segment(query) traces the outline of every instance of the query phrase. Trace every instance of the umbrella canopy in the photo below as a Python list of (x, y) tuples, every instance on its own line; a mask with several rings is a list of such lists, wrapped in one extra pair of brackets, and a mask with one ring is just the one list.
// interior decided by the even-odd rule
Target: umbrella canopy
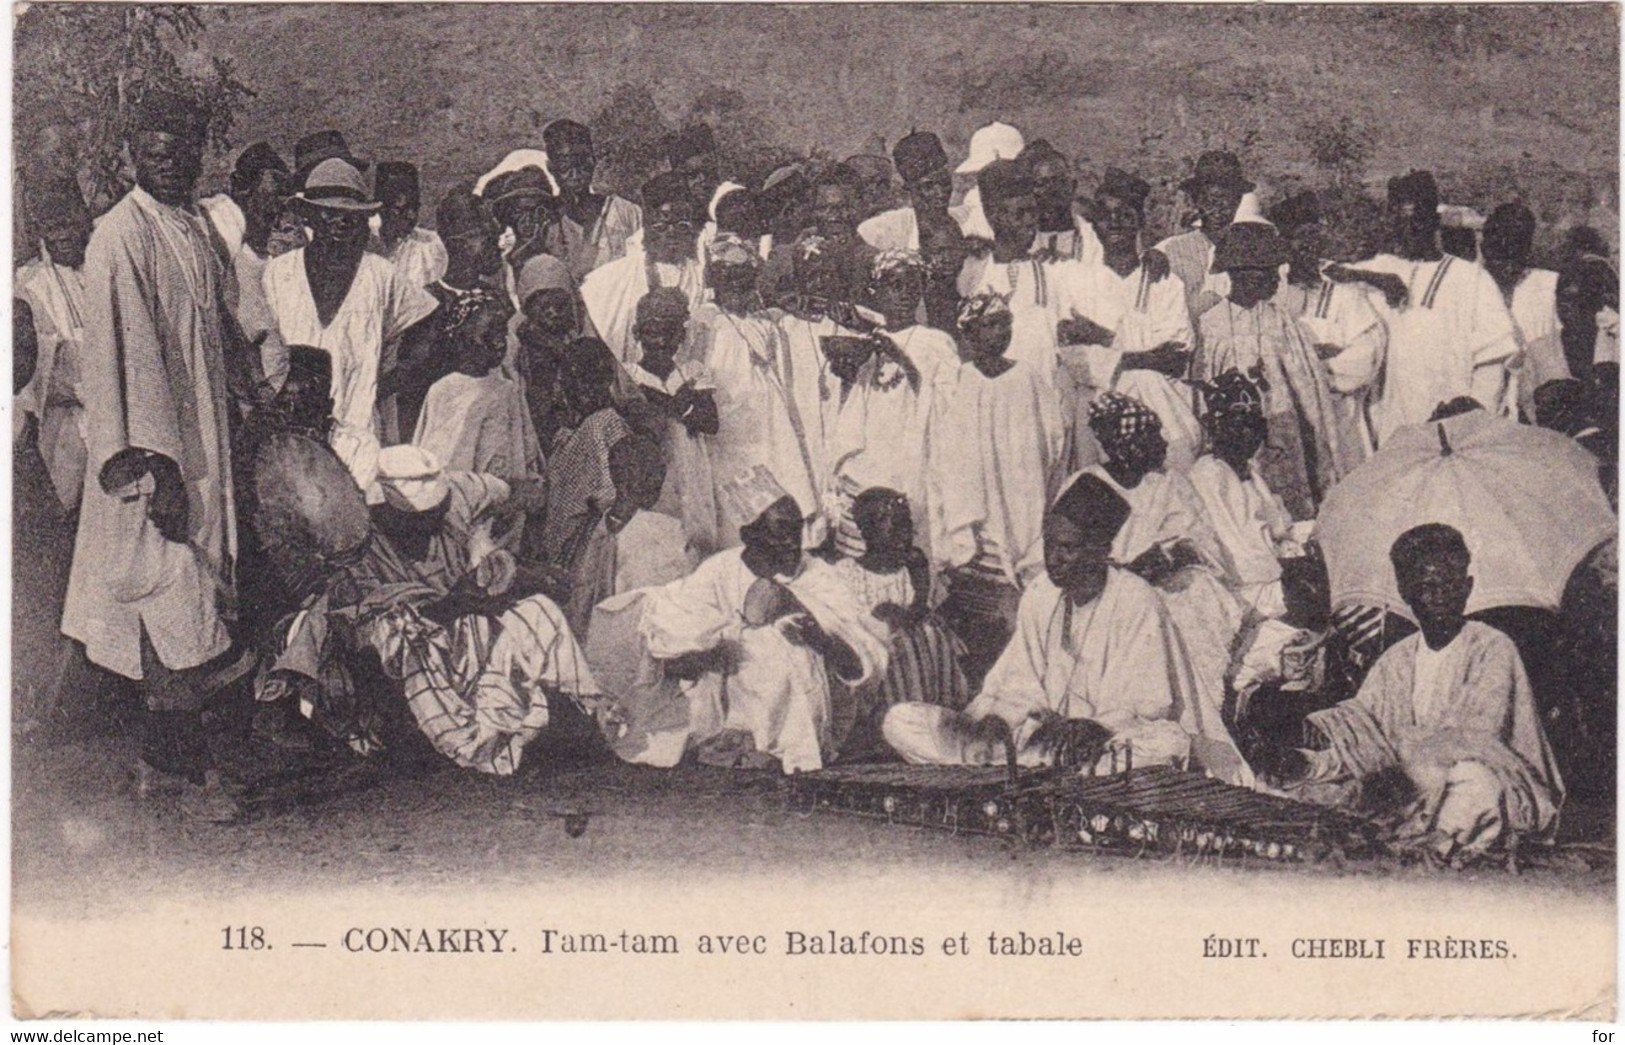
[(1410, 612), (1399, 595), (1388, 551), (1396, 538), (1407, 529), (1426, 523), (1445, 523), (1462, 532), (1470, 552), (1475, 582), (1468, 613), (1509, 605), (1557, 609), (1570, 574), (1591, 550), (1617, 534), (1617, 522), (1597, 479), (1597, 459), (1566, 436), (1475, 410), (1449, 419), (1405, 428), (1330, 491), (1317, 522), (1317, 535), (1327, 562), (1334, 609), (1354, 604), (1382, 606), (1409, 617)]

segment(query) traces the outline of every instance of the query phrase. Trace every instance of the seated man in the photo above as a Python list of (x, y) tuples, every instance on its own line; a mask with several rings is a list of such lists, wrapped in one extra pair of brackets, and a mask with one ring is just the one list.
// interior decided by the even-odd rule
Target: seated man
[(504, 776), (517, 770), (524, 745), (552, 721), (561, 695), (575, 703), (613, 734), (618, 720), (614, 705), (602, 697), (560, 609), (538, 590), (542, 583), (491, 540), (488, 529), (496, 514), (540, 508), (540, 484), (504, 481), (470, 473), (444, 473), (434, 457), (414, 446), (396, 446), (379, 453), (379, 475), (385, 501), (371, 510), (370, 538), (349, 560), (334, 560), (326, 585), (290, 620), (280, 656), (259, 682), (259, 700), (274, 701), (295, 696), (363, 755), (378, 748), (374, 716), (357, 697), (348, 667), (362, 648), (376, 654), (387, 677), (400, 682), (413, 717), (436, 750), (460, 765)]
[(1539, 720), (1531, 687), (1514, 643), (1501, 631), (1463, 616), (1473, 584), (1470, 553), (1460, 532), (1444, 524), (1425, 524), (1402, 533), (1389, 552), (1400, 591), (1421, 629), (1381, 655), (1355, 697), (1308, 718), (1327, 743), (1323, 750), (1287, 752), (1279, 771), (1303, 797), (1329, 804), (1361, 803), (1370, 808), (1379, 793), (1403, 808), (1402, 831), (1445, 859), (1480, 854), (1512, 834), (1535, 838), (1549, 837), (1556, 827), (1564, 791), (1553, 754)]
[(1062, 762), (1110, 767), (1114, 749), (1131, 747), (1134, 765), (1183, 763), (1197, 747), (1205, 753), (1219, 745), (1193, 745), (1193, 738), (1209, 732), (1228, 749), (1220, 724), (1204, 722), (1191, 695), (1191, 679), (1158, 594), (1136, 575), (1109, 564), (1113, 541), (1130, 514), (1130, 505), (1105, 482), (1087, 473), (1074, 482), (1053, 506), (1044, 521), (1045, 575), (1032, 579), (1022, 597), (1016, 634), (989, 674), (978, 697), (962, 712), (920, 703), (899, 704), (888, 713), (882, 727), (886, 739), (909, 763), (990, 765), (1002, 761), (1005, 737), (1014, 743), (1018, 763), (1034, 767)]
[[(885, 670), (885, 649), (860, 625), (861, 609), (840, 586), (803, 570), (801, 509), (763, 466), (726, 484), (722, 492), (750, 522), (741, 529), (743, 547), (716, 553), (687, 578), (644, 592), (638, 634), (642, 662), (627, 690), (628, 732), (615, 748), (629, 762), (672, 767), (692, 748), (703, 763), (735, 768), (781, 767), (787, 773), (819, 769), (834, 756), (829, 669), (856, 687)], [(595, 617), (594, 635), (603, 621)]]

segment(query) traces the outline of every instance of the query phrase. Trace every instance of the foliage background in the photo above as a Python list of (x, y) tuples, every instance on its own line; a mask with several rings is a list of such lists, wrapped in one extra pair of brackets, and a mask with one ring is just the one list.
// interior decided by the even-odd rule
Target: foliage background
[[(587, 118), (600, 140), (602, 181), (629, 195), (657, 162), (660, 136), (694, 119), (715, 123), (732, 168), (754, 174), (791, 155), (850, 155), (876, 134), (889, 145), (914, 128), (937, 130), (953, 155), (980, 124), (999, 117), (1075, 156), (1086, 187), (1108, 163), (1133, 169), (1153, 182), (1152, 221), (1164, 232), (1178, 223), (1177, 184), (1201, 149), (1223, 146), (1238, 151), (1268, 198), (1298, 186), (1363, 185), (1376, 192), (1385, 178), (1414, 166), (1434, 169), (1449, 200), (1485, 208), (1521, 196), (1540, 215), (1547, 244), (1573, 224), (1592, 224), (1618, 244), (1618, 8), (1602, 5), (1501, 6), (1061, 5), (399, 5), (204, 5), (184, 11), (200, 19), (185, 40), (167, 29), (179, 70), (220, 104), (219, 139), (239, 145), (264, 138), (288, 152), (299, 135), (320, 127), (339, 127), (364, 157), (414, 159), (424, 171), (426, 201), (488, 167), (513, 147), (539, 144), (541, 127), (559, 115)], [(16, 138), (25, 157), (53, 156), (51, 122), (78, 95), (63, 86), (62, 53), (118, 55), (108, 42), (66, 17), (49, 26), (36, 6), (18, 19)], [(230, 153), (220, 154), (208, 178), (222, 182)], [(80, 146), (105, 156), (105, 144), (83, 134)]]

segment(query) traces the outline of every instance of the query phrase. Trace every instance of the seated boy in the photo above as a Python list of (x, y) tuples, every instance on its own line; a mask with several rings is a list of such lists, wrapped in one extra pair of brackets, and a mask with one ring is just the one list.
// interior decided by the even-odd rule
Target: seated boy
[(476, 299), (470, 306), (453, 305), (447, 322), (446, 341), (455, 356), (455, 371), (439, 379), (429, 388), (412, 443), (432, 453), (447, 470), (484, 473), (508, 480), (538, 475), (541, 455), (526, 424), (525, 407), (518, 384), (499, 371), (507, 348), (507, 322), (512, 309), (503, 298)]
[(1532, 838), (1549, 837), (1556, 827), (1564, 791), (1553, 754), (1539, 720), (1530, 683), (1513, 642), (1502, 632), (1463, 616), (1473, 584), (1470, 553), (1460, 532), (1443, 524), (1425, 524), (1402, 533), (1389, 552), (1400, 591), (1421, 629), (1380, 656), (1355, 697), (1308, 718), (1327, 744), (1322, 750), (1288, 752), (1279, 772), (1302, 796), (1329, 804), (1362, 802), (1369, 808), (1378, 793), (1404, 797), (1402, 835), (1417, 839), (1443, 858), (1479, 855), (1511, 834)]

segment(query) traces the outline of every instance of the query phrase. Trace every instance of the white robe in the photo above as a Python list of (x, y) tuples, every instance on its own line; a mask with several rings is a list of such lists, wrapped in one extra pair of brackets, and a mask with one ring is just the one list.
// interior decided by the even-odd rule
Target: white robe
[[(779, 759), (786, 773), (820, 769), (832, 752), (830, 688), (823, 657), (785, 637), (783, 619), (764, 626), (746, 626), (742, 613), (748, 592), (759, 580), (744, 563), (740, 549), (718, 553), (683, 580), (643, 592), (639, 633), (645, 655), (624, 699), (629, 727), (616, 749), (628, 761), (660, 766), (674, 766), (689, 747), (706, 741), (728, 728), (750, 734), (757, 750)], [(713, 671), (689, 683), (666, 679), (658, 661), (710, 650), (727, 643), (736, 653), (729, 671)], [(805, 598), (807, 607), (827, 630), (844, 630), (838, 619), (825, 616), (830, 600), (841, 601), (837, 585), (819, 583), (817, 597)], [(846, 615), (854, 621), (861, 615), (853, 601)], [(853, 643), (861, 659), (866, 643)], [(787, 582), (794, 592), (798, 581)], [(876, 664), (865, 665), (871, 675)]]
[(284, 344), (309, 346), (327, 352), (331, 359), (334, 428), (330, 444), (364, 491), (374, 484), (381, 431), (378, 404), (378, 379), (390, 367), (385, 352), (404, 331), (433, 312), (439, 303), (425, 288), (399, 276), (393, 264), (375, 254), (364, 253), (346, 296), (328, 325), (321, 324), (306, 276), (303, 247), (269, 260), (264, 273), (265, 296)]
[(739, 545), (739, 528), (748, 522), (719, 491), (731, 480), (763, 464), (805, 515), (814, 515), (821, 505), (818, 462), (809, 437), (811, 428), (800, 414), (782, 376), (783, 338), (778, 325), (766, 315), (733, 316), (713, 306), (696, 315), (694, 355), (703, 364), (713, 386), (720, 425), (717, 434), (708, 438), (710, 465), (716, 492), (713, 499), (718, 513), (716, 540), (721, 549)]
[(1019, 586), (1042, 568), (1042, 520), (1061, 472), (1064, 430), (1052, 387), (1029, 367), (1017, 362), (997, 378), (989, 378), (969, 363), (961, 365), (953, 402), (947, 413), (945, 452), (939, 460), (936, 484), (944, 492), (942, 546), (931, 549), (941, 568), (960, 568), (977, 561), (993, 563), (1011, 584)]
[(920, 248), (918, 219), (913, 206), (907, 205), (882, 212), (860, 223), (857, 229), (858, 236), (877, 251), (888, 250), (907, 250), (919, 252)]
[[(727, 545), (719, 544), (717, 534), (719, 523), (716, 500), (716, 481), (711, 458), (711, 436), (690, 433), (680, 420), (667, 418), (662, 423), (662, 447), (666, 469), (666, 478), (655, 510), (681, 520), (692, 546), (706, 556)], [(715, 384), (705, 366), (698, 359), (680, 358), (665, 379), (661, 379), (636, 362), (625, 368), (633, 386), (667, 396), (673, 396), (684, 387), (715, 393)]]
[(1250, 467), (1248, 480), (1242, 480), (1228, 464), (1213, 455), (1204, 455), (1192, 466), (1188, 479), (1200, 498), (1224, 556), (1226, 571), (1239, 585), (1238, 594), (1255, 614), (1265, 617), (1281, 617), (1286, 610), (1281, 584), (1282, 572), (1279, 557), (1288, 551), (1302, 553), (1293, 541), (1292, 520), (1278, 497), (1273, 494), (1258, 469)]
[[(591, 271), (581, 283), (580, 294), (592, 327), (623, 365), (640, 361), (642, 352), (631, 332), (635, 324), (637, 304), (651, 288), (649, 277), (650, 264), (643, 249), (641, 236), (627, 242), (624, 255)], [(678, 288), (687, 296), (691, 316), (705, 302), (707, 293), (703, 266), (698, 259), (688, 259), (680, 265), (653, 264), (658, 285)]]
[(35, 413), (40, 422), (38, 447), (53, 486), (65, 509), (71, 511), (79, 505), (86, 471), (86, 453), (80, 369), (80, 357), (84, 343), (85, 289), (83, 272), (38, 257), (17, 268), (14, 293), (31, 307), (38, 345), (35, 374), (20, 396), (21, 406)]
[(379, 253), (394, 265), (406, 281), (412, 285), (425, 287), (438, 281), (445, 275), (448, 263), (448, 255), (443, 242), (436, 232), (421, 228), (415, 228), (396, 245), (393, 251), (385, 252), (380, 241), (374, 243)]
[[(133, 680), (142, 678), (140, 635), (144, 628), (162, 665), (174, 671), (199, 666), (227, 651), (230, 644), (224, 617), (233, 598), (236, 537), (221, 323), (223, 268), (200, 215), (158, 202), (139, 187), (131, 190), (95, 227), (85, 258), (85, 337), (80, 370), (88, 458), (81, 513), (62, 626), (64, 634), (83, 643), (90, 661)], [(149, 478), (108, 494), (97, 481), (103, 465), (119, 451), (137, 446), (166, 455), (178, 464), (186, 489), (190, 521), (185, 544), (162, 538), (146, 515), (153, 487)]]
[(1359, 264), (1360, 269), (1398, 275), (1410, 292), (1405, 306), (1392, 309), (1381, 296), (1372, 298), (1389, 331), (1389, 342), (1381, 389), (1370, 411), (1378, 447), (1401, 426), (1425, 422), (1440, 403), (1459, 396), (1471, 396), (1495, 416), (1512, 416), (1516, 404), (1508, 399), (1510, 370), (1516, 367), (1521, 350), (1512, 318), (1494, 280), (1480, 266), (1446, 255), (1438, 261), (1412, 261), (1386, 253)]
[(830, 508), (832, 517), (849, 521), (851, 500), (864, 490), (878, 486), (895, 490), (909, 498), (917, 544), (928, 552), (943, 537), (941, 471), (936, 462), (943, 456), (946, 418), (958, 381), (960, 364), (955, 343), (947, 333), (918, 325), (885, 334), (920, 373), (919, 388), (914, 389), (896, 362), (866, 363), (840, 414), (830, 455), (836, 477)]
[[(1095, 721), (1113, 733), (1112, 748), (1132, 745), (1134, 765), (1183, 763), (1194, 751), (1213, 773), (1238, 784), (1252, 782), (1221, 723), (1194, 699), (1189, 671), (1162, 602), (1152, 588), (1127, 571), (1110, 569), (1103, 592), (1084, 606), (1069, 606), (1066, 596), (1045, 575), (1034, 579), (1022, 597), (1014, 637), (987, 676), (980, 694), (964, 711), (973, 720), (995, 715), (1011, 725), (1020, 765), (1045, 765), (1047, 761), (1028, 741), (1049, 715)], [(889, 711), (882, 726), (886, 739), (908, 762), (928, 764), (961, 763), (970, 755), (944, 726), (952, 713), (932, 704), (901, 704)], [(1110, 770), (1113, 757), (1108, 753), (1097, 768)]]
[(540, 451), (528, 437), (524, 420), (525, 408), (517, 383), (494, 370), (481, 378), (456, 372), (439, 379), (427, 393), (412, 443), (434, 454), (445, 469), (489, 474), (505, 479), (523, 479), (541, 474)]
[(1006, 299), (1011, 313), (1011, 344), (1005, 356), (1033, 368), (1043, 380), (1055, 386), (1060, 359), (1057, 335), (1058, 321), (1071, 317), (1077, 300), (1076, 292), (1083, 278), (1083, 264), (1072, 261), (1048, 261), (1035, 258), (1025, 258), (1010, 262), (996, 262), (989, 256), (967, 258), (958, 278), (959, 295), (966, 298), (989, 291)]
[(1323, 361), (1335, 411), (1339, 420), (1343, 450), (1356, 462), (1369, 456), (1375, 446), (1366, 410), (1386, 358), (1389, 333), (1373, 302), (1378, 293), (1372, 288), (1356, 283), (1337, 283), (1324, 279), (1310, 289), (1283, 281), (1274, 301), (1297, 319), (1315, 345), (1333, 345), (1339, 352)]
[(1061, 346), (1063, 372), (1076, 384), (1071, 399), (1078, 414), (1073, 419), (1074, 449), (1069, 463), (1077, 469), (1099, 461), (1099, 450), (1087, 426), (1086, 407), (1102, 391), (1113, 391), (1134, 397), (1158, 415), (1168, 447), (1167, 466), (1172, 471), (1187, 472), (1201, 450), (1204, 435), (1194, 408), (1194, 393), (1189, 385), (1151, 370), (1122, 368), (1122, 356), (1128, 352), (1146, 352), (1171, 341), (1193, 349), (1195, 337), (1181, 282), (1172, 277), (1153, 282), (1141, 267), (1123, 277), (1102, 262), (1080, 265), (1074, 275), (1067, 303), (1074, 312), (1116, 333), (1110, 345)]
[(1547, 382), (1571, 377), (1561, 340), (1561, 327), (1556, 308), (1557, 273), (1543, 269), (1529, 269), (1513, 290), (1510, 311), (1522, 353), (1520, 366), (1513, 376), (1509, 400), (1515, 403), (1529, 419), (1534, 419), (1534, 391)]
[(834, 485), (835, 473), (832, 456), (840, 415), (846, 400), (854, 393), (831, 369), (828, 357), (821, 346), (821, 338), (832, 336), (855, 336), (853, 331), (828, 318), (807, 319), (786, 311), (774, 309), (763, 314), (775, 320), (779, 333), (776, 371), (806, 441), (818, 510), (824, 509)]

